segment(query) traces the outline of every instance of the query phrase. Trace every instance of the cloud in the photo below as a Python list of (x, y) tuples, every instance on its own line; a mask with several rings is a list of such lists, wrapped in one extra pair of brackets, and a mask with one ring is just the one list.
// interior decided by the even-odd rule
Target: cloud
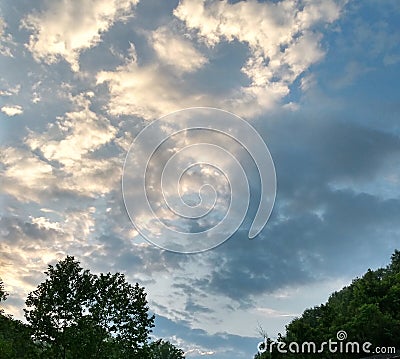
[(0, 17), (0, 55), (7, 57), (13, 58), (14, 57), (13, 50), (16, 46), (17, 45), (15, 41), (14, 40), (12, 35), (6, 31), (7, 27), (6, 23), (2, 17)]
[[(90, 109), (93, 93), (89, 92), (74, 96), (68, 95), (73, 107), (62, 116), (58, 116), (56, 121), (48, 123), (46, 130), (40, 133), (30, 130), (18, 147), (4, 146), (1, 155), (1, 162), (4, 166), (3, 191), (23, 202), (34, 201), (38, 202), (57, 196), (64, 197), (65, 201), (72, 197), (89, 197), (106, 194), (118, 187), (123, 160), (113, 154), (105, 155), (99, 153), (106, 145), (111, 143), (117, 135), (117, 130), (108, 119), (94, 112)], [(116, 151), (118, 155), (118, 146), (115, 146)]]
[(301, 315), (298, 313), (289, 313), (271, 308), (259, 307), (258, 307), (254, 309), (257, 313), (260, 313), (268, 318), (273, 317), (288, 317), (292, 318)]
[(113, 189), (120, 175), (120, 170), (118, 166), (118, 159), (113, 157), (107, 158), (98, 158), (94, 157), (95, 152), (115, 138), (117, 129), (110, 124), (109, 120), (90, 110), (90, 99), (94, 94), (90, 92), (71, 97), (75, 109), (58, 118), (57, 122), (48, 126), (48, 130), (40, 135), (32, 131), (26, 138), (25, 142), (32, 151), (40, 151), (43, 157), (57, 168), (56, 163), (60, 165), (58, 178), (63, 177), (62, 183), (57, 184), (59, 188), (75, 191), (83, 194), (106, 193)]
[(180, 72), (191, 72), (197, 70), (206, 64), (208, 60), (194, 47), (191, 41), (182, 37), (181, 35), (173, 33), (170, 28), (163, 26), (152, 32), (151, 37), (151, 43), (159, 58), (163, 62), (174, 67)]
[[(188, 324), (183, 321), (172, 321), (165, 317), (157, 314), (154, 331), (155, 338), (164, 338), (174, 344), (183, 349), (187, 358), (219, 358), (223, 359), (236, 358), (244, 358), (249, 351), (251, 353), (256, 351), (256, 345), (259, 340), (257, 337), (232, 335), (225, 332), (217, 332), (212, 335), (201, 329), (191, 328)], [(170, 333), (174, 333), (172, 336)]]
[(23, 19), (22, 25), (32, 31), (27, 47), (32, 53), (35, 59), (49, 64), (57, 62), (62, 57), (70, 64), (73, 71), (79, 71), (79, 56), (82, 51), (92, 47), (101, 41), (101, 34), (109, 30), (112, 25), (117, 21), (123, 20), (127, 16), (131, 15), (132, 7), (138, 3), (138, 0), (85, 0), (77, 2), (70, 0), (62, 0), (50, 3), (47, 9), (40, 12), (33, 12)]
[[(169, 300), (167, 307), (174, 307), (175, 311), (159, 311), (164, 315), (177, 320), (184, 318), (192, 324), (210, 328), (218, 326), (235, 327), (234, 322), (243, 321), (238, 313), (247, 313), (255, 307), (270, 308), (281, 312), (264, 311), (270, 325), (282, 326), (287, 319), (277, 314), (289, 315), (300, 312), (308, 305), (315, 303), (315, 295), (321, 296), (322, 283), (333, 282), (324, 292), (321, 302), (325, 300), (330, 292), (339, 288), (346, 283), (331, 280), (339, 278), (351, 278), (380, 263), (374, 259), (389, 256), (400, 230), (397, 221), (399, 214), (399, 201), (396, 192), (389, 197), (382, 196), (385, 192), (380, 188), (366, 194), (360, 182), (372, 183), (390, 170), (398, 166), (400, 143), (396, 136), (331, 119), (302, 121), (301, 113), (289, 119), (281, 118), (264, 127), (263, 131), (273, 140), (270, 148), (275, 155), (279, 182), (277, 202), (272, 217), (261, 235), (252, 241), (248, 241), (245, 227), (220, 247), (195, 257), (186, 267), (185, 274), (175, 272), (175, 277), (162, 280), (169, 281), (177, 292), (173, 295), (181, 300)], [(282, 309), (282, 295), (278, 296), (281, 303), (271, 303), (276, 293), (288, 287), (292, 298), (305, 298), (311, 287), (314, 294), (301, 307)], [(328, 184), (337, 179), (347, 179), (352, 185), (338, 188)], [(166, 303), (153, 288), (149, 287), (158, 303)], [(213, 312), (206, 312), (203, 308), (212, 308)], [(299, 295), (295, 288), (302, 288)], [(257, 313), (251, 319), (256, 322)]]
[[(289, 92), (290, 84), (313, 64), (321, 60), (324, 54), (320, 46), (321, 34), (315, 29), (321, 24), (330, 24), (339, 18), (344, 2), (326, 1), (306, 1), (301, 9), (296, 2), (290, 0), (271, 3), (260, 3), (256, 1), (238, 2), (232, 5), (226, 1), (221, 1), (209, 3), (205, 1), (182, 0), (174, 12), (175, 16), (184, 22), (188, 29), (196, 31), (200, 40), (212, 47), (223, 41), (231, 42), (235, 40), (248, 44), (251, 54), (242, 70), (248, 77), (251, 82), (250, 86), (242, 87), (240, 91), (244, 99), (244, 104), (238, 104), (234, 108), (237, 112), (255, 115), (270, 107), (276, 102), (284, 98)], [(251, 107), (257, 106), (253, 111), (242, 109), (246, 106)]]
[(22, 202), (35, 201), (39, 201), (40, 193), (45, 192), (50, 184), (55, 184), (56, 178), (53, 173), (52, 166), (42, 161), (28, 151), (11, 147), (2, 149), (0, 158), (3, 166), (3, 182), (2, 187), (4, 192), (13, 196)]
[[(36, 217), (30, 214), (32, 208), (28, 203), (25, 214), (21, 210), (15, 215), (15, 202), (7, 201), (7, 214), (0, 217), (1, 230), (0, 255), (0, 265), (2, 269), (1, 277), (6, 284), (10, 297), (5, 304), (6, 310), (20, 318), (23, 318), (21, 303), (29, 291), (34, 289), (44, 278), (44, 271), (48, 264), (61, 260), (68, 254), (75, 255), (90, 255), (101, 252), (101, 247), (89, 239), (94, 230), (95, 220), (95, 209), (90, 207), (81, 210), (64, 208), (63, 212), (43, 212), (39, 218), (40, 211), (35, 211)], [(21, 304), (17, 307), (13, 305), (15, 301)]]
[(97, 74), (97, 84), (107, 83), (108, 85), (111, 97), (108, 106), (109, 113), (113, 115), (135, 115), (148, 120), (154, 119), (166, 114), (182, 108), (194, 106), (194, 104), (207, 103), (207, 96), (188, 92), (184, 94), (184, 87), (181, 80), (177, 79), (173, 73), (164, 70), (163, 68), (156, 64), (140, 66), (137, 61), (137, 55), (134, 46), (131, 44), (130, 55), (126, 60), (126, 63), (115, 70), (117, 71), (102, 71)]
[[(140, 61), (133, 45), (125, 63), (114, 71), (102, 71), (97, 74), (97, 84), (107, 83), (110, 91), (109, 112), (114, 115), (135, 115), (147, 119), (153, 119), (181, 108), (197, 106), (210, 106), (223, 108), (245, 117), (252, 117), (272, 108), (283, 100), (290, 92), (290, 87), (298, 77), (323, 58), (324, 52), (321, 46), (322, 35), (317, 29), (323, 24), (329, 24), (339, 18), (342, 4), (333, 1), (319, 2), (306, 2), (302, 9), (296, 2), (288, 0), (276, 3), (240, 2), (233, 4), (223, 1), (209, 3), (202, 1), (181, 1), (173, 13), (176, 18), (153, 31), (148, 37), (149, 45), (155, 50), (157, 57), (145, 65)], [(189, 75), (204, 73), (213, 65), (212, 55), (216, 52), (219, 44), (236, 42), (248, 45), (249, 57), (241, 67), (241, 71), (247, 78), (249, 84), (239, 83), (214, 96), (191, 85)], [(198, 47), (206, 45), (208, 55), (199, 53), (193, 42), (197, 40)], [(177, 18), (181, 22), (181, 26), (176, 25)], [(213, 87), (211, 76), (209, 87)]]
[(7, 97), (15, 95), (19, 93), (22, 86), (18, 85), (17, 86), (11, 87), (4, 90), (0, 90), (0, 96), (7, 96)]
[(21, 106), (17, 105), (13, 105), (9, 106), (3, 106), (1, 109), (2, 112), (11, 117), (16, 116), (14, 115), (19, 115), (23, 113), (23, 110)]
[[(26, 141), (32, 150), (39, 149), (48, 160), (55, 160), (66, 166), (71, 166), (73, 162), (81, 159), (89, 153), (94, 151), (114, 138), (116, 130), (109, 122), (106, 118), (99, 116), (89, 109), (91, 93), (87, 94), (82, 94), (71, 99), (76, 107), (76, 111), (67, 112), (64, 117), (59, 118), (55, 125), (49, 126), (49, 131), (41, 136), (31, 132)], [(51, 139), (51, 134), (56, 134), (56, 131), (61, 132), (58, 136), (62, 135), (60, 140)]]

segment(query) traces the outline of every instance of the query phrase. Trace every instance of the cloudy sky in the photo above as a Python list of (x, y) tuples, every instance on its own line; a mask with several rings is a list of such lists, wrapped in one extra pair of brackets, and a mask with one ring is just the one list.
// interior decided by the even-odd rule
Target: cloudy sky
[[(260, 338), (256, 329), (260, 325), (274, 338), (292, 319), (306, 308), (325, 302), (331, 292), (339, 289), (368, 269), (386, 265), (393, 250), (400, 247), (400, 32), (400, 4), (397, 0), (371, 1), (320, 0), (228, 1), (184, 0), (180, 1), (132, 0), (20, 0), (0, 3), (0, 168), (2, 175), (0, 206), (0, 274), (10, 294), (5, 310), (21, 319), (26, 295), (41, 282), (47, 265), (72, 254), (92, 271), (123, 271), (131, 282), (137, 281), (146, 287), (151, 310), (157, 315), (155, 336), (167, 338), (185, 350), (188, 358), (251, 359)], [(189, 255), (164, 251), (148, 243), (137, 233), (126, 211), (121, 190), (122, 169), (129, 146), (141, 129), (161, 116), (180, 109), (205, 105), (229, 111), (252, 123), (267, 144), (275, 164), (278, 185), (275, 206), (265, 229), (254, 240), (248, 240), (248, 228), (259, 201), (259, 180), (255, 179), (248, 216), (233, 237), (213, 250)], [(197, 187), (198, 175), (187, 178), (188, 189)], [(247, 176), (258, 176), (249, 164)]]

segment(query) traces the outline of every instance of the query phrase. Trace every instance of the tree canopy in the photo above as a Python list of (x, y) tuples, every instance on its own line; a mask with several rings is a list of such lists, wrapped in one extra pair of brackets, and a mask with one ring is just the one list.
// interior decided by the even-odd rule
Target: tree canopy
[[(31, 339), (31, 331), (29, 327), (21, 322), (22, 321), (15, 320), (9, 315), (4, 314), (4, 310), (0, 307), (0, 358), (9, 359), (32, 358), (39, 358), (39, 353), (32, 340)], [(8, 295), (5, 289), (3, 281), (0, 278), (0, 304), (6, 300)]]
[[(103, 359), (131, 358), (150, 359), (184, 359), (183, 352), (167, 341), (159, 340), (150, 344), (149, 336), (154, 325), (154, 315), (150, 315), (145, 290), (137, 284), (133, 285), (128, 283), (124, 275), (120, 273), (93, 274), (88, 270), (83, 269), (74, 257), (68, 256), (54, 266), (49, 264), (45, 281), (38, 285), (37, 289), (29, 294), (26, 300), (25, 316), (28, 324), (15, 320), (11, 316), (0, 313), (0, 358), (18, 358)], [(3, 283), (0, 279), (0, 301), (4, 301), (7, 296)]]
[(152, 359), (184, 359), (184, 354), (182, 350), (177, 348), (169, 342), (160, 339), (160, 340), (154, 342), (150, 344), (150, 348), (151, 356)]
[[(336, 338), (339, 331), (345, 331), (350, 341), (362, 343), (371, 342), (373, 346), (398, 347), (400, 338), (400, 251), (396, 250), (391, 258), (391, 263), (385, 268), (380, 268), (374, 271), (369, 269), (362, 278), (357, 278), (348, 286), (339, 291), (332, 294), (326, 303), (304, 311), (301, 317), (294, 319), (286, 328), (286, 335), (280, 339), (287, 344), (293, 342), (302, 343), (311, 341), (318, 344)], [(266, 352), (261, 355), (256, 355), (256, 358), (309, 358), (311, 355), (293, 354), (281, 354), (276, 350), (272, 353)], [(358, 358), (367, 355), (353, 354), (341, 354), (341, 358)], [(332, 353), (319, 353), (314, 357), (323, 358), (332, 358)]]
[(96, 275), (87, 270), (83, 270), (78, 262), (72, 257), (68, 257), (54, 266), (50, 265), (46, 273), (48, 278), (34, 291), (28, 295), (26, 302), (25, 316), (33, 331), (34, 338), (41, 342), (54, 358), (81, 358), (138, 357), (142, 358), (146, 350), (146, 345), (154, 320), (154, 316), (149, 316), (145, 291), (138, 284), (134, 285), (129, 284), (122, 273), (111, 274), (111, 273)]

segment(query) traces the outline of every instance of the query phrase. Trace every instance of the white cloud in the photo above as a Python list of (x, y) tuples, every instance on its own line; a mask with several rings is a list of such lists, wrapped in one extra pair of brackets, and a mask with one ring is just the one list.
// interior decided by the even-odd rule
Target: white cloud
[[(185, 351), (184, 355), (187, 356), (199, 356), (197, 355), (204, 356), (210, 356), (216, 354), (216, 352), (199, 348), (199, 346), (196, 346), (196, 348), (192, 348)], [(193, 347), (193, 345), (190, 346)]]
[(17, 105), (12, 105), (10, 106), (3, 106), (1, 109), (2, 112), (11, 117), (17, 115), (19, 115), (23, 113), (23, 110), (21, 106)]
[(254, 309), (256, 311), (255, 312), (259, 313), (264, 316), (268, 318), (275, 317), (294, 317), (299, 316), (299, 313), (290, 313), (274, 309), (272, 308), (258, 307)]
[[(204, 1), (182, 0), (174, 12), (175, 16), (184, 22), (188, 29), (197, 31), (199, 39), (211, 47), (222, 41), (231, 41), (236, 40), (248, 44), (251, 54), (241, 71), (250, 78), (251, 84), (247, 87), (242, 87), (240, 92), (244, 99), (241, 105), (239, 100), (236, 105), (240, 113), (244, 112), (249, 115), (256, 114), (270, 107), (289, 93), (289, 88), (296, 78), (323, 57), (324, 53), (320, 46), (321, 35), (313, 29), (316, 25), (333, 22), (339, 17), (342, 4), (331, 0), (327, 1), (305, 1), (302, 10), (297, 1), (288, 0), (275, 3), (260, 3), (256, 1), (239, 2), (232, 5), (226, 1), (220, 1), (211, 3)], [(249, 111), (242, 108), (246, 106), (254, 109)]]
[(79, 55), (81, 51), (94, 46), (101, 40), (101, 34), (107, 31), (117, 21), (125, 18), (131, 13), (132, 7), (138, 3), (138, 0), (82, 0), (78, 2), (70, 0), (61, 0), (49, 3), (49, 7), (43, 12), (30, 14), (23, 21), (24, 26), (33, 32), (29, 40), (28, 48), (32, 53), (36, 60), (42, 60), (49, 64), (57, 62), (61, 56), (69, 63), (74, 71), (79, 71)]
[[(192, 0), (182, 0), (174, 11), (174, 15), (185, 25), (186, 29), (176, 25), (176, 19), (154, 31), (149, 37), (150, 44), (155, 51), (159, 60), (149, 64), (139, 65), (134, 47), (123, 65), (112, 71), (99, 72), (97, 76), (97, 84), (108, 83), (110, 93), (109, 112), (114, 115), (135, 115), (147, 119), (153, 119), (182, 108), (197, 106), (209, 106), (223, 108), (245, 117), (252, 117), (272, 108), (283, 100), (290, 92), (290, 87), (298, 77), (323, 58), (324, 52), (320, 44), (322, 36), (316, 29), (320, 25), (330, 23), (339, 17), (341, 8), (339, 3), (332, 0), (314, 2), (306, 0), (302, 9), (296, 1), (286, 0), (275, 3), (260, 3), (256, 1), (239, 2), (232, 5), (226, 1), (211, 2)], [(203, 92), (186, 81), (185, 73), (192, 72), (211, 64), (188, 38), (196, 39), (206, 44), (211, 52), (218, 43), (223, 42), (239, 41), (248, 45), (250, 54), (240, 70), (249, 78), (249, 84), (231, 88), (216, 95)]]
[(27, 135), (24, 141), (28, 148), (6, 147), (2, 149), (0, 160), (4, 167), (3, 190), (23, 202), (35, 201), (40, 202), (44, 197), (48, 197), (55, 191), (71, 191), (80, 195), (93, 196), (107, 193), (116, 188), (120, 177), (122, 165), (118, 156), (109, 157), (97, 156), (95, 152), (114, 139), (117, 133), (117, 129), (111, 125), (108, 119), (90, 110), (90, 94), (81, 94), (70, 99), (73, 103), (73, 110), (58, 118), (56, 122), (49, 124), (47, 130), (40, 134), (32, 131)]
[(41, 229), (48, 230), (52, 229), (56, 231), (62, 231), (61, 226), (59, 222), (54, 222), (45, 217), (41, 216), (42, 217), (34, 217), (30, 216), (31, 222), (31, 223), (35, 224)]
[(300, 82), (300, 87), (303, 92), (305, 92), (311, 89), (316, 85), (317, 81), (314, 74), (308, 74), (303, 77), (302, 78)]
[(53, 173), (51, 165), (42, 161), (28, 151), (11, 147), (6, 148), (2, 148), (0, 159), (0, 163), (4, 166), (2, 186), (2, 190), (23, 202), (35, 201), (39, 201), (40, 193), (48, 189), (49, 185), (55, 183), (55, 177)]
[(6, 32), (7, 25), (3, 18), (0, 17), (0, 55), (7, 57), (14, 57), (12, 50), (16, 45), (11, 34)]
[(269, 87), (263, 86), (255, 86), (233, 89), (225, 95), (212, 95), (198, 91), (195, 86), (191, 86), (175, 73), (157, 64), (152, 64), (141, 66), (136, 62), (136, 53), (132, 52), (131, 56), (126, 59), (126, 63), (113, 71), (102, 71), (97, 74), (97, 84), (107, 83), (111, 94), (108, 106), (108, 112), (113, 115), (135, 115), (148, 120), (153, 120), (169, 113), (185, 108), (199, 106), (208, 106), (226, 109), (242, 116), (249, 117), (259, 112), (260, 108), (271, 108), (275, 102), (287, 93), (288, 89), (279, 83), (273, 84)]
[(139, 116), (145, 119), (151, 120), (181, 108), (193, 106), (193, 104), (208, 103), (204, 98), (208, 96), (194, 93), (186, 92), (181, 81), (177, 78), (175, 74), (165, 71), (156, 64), (152, 64), (145, 66), (140, 66), (137, 62), (135, 48), (131, 45), (130, 55), (126, 60), (125, 64), (119, 67), (114, 71), (102, 71), (97, 74), (97, 84), (108, 83), (111, 96), (108, 106), (109, 112), (113, 115), (118, 115), (122, 114)]
[(64, 258), (67, 254), (81, 256), (93, 256), (96, 252), (101, 254), (101, 246), (90, 239), (93, 234), (95, 224), (94, 211), (92, 207), (72, 210), (68, 209), (56, 214), (58, 220), (52, 220), (48, 218), (31, 216), (26, 217), (20, 212), (18, 217), (14, 216), (0, 218), (2, 231), (6, 238), (0, 242), (0, 265), (3, 270), (2, 278), (10, 295), (4, 306), (7, 312), (13, 314), (19, 319), (23, 318), (22, 305), (14, 306), (11, 302), (16, 299), (21, 301), (25, 299), (29, 291), (33, 290), (44, 278), (44, 271), (49, 263), (54, 263)]
[(394, 65), (400, 62), (400, 54), (388, 54), (390, 55), (385, 55), (383, 59), (383, 62), (385, 66)]
[(303, 11), (299, 13), (298, 17), (303, 27), (306, 28), (313, 25), (317, 23), (331, 23), (338, 19), (342, 8), (348, 0), (338, 0), (334, 1), (330, 0), (305, 0), (304, 3), (305, 6)]
[(0, 90), (0, 96), (8, 97), (11, 96), (18, 94), (20, 92), (21, 86), (19, 85), (17, 85), (13, 87), (9, 87), (9, 88), (4, 90)]
[(173, 33), (168, 27), (160, 27), (151, 34), (152, 45), (161, 61), (169, 65), (176, 67), (179, 71), (186, 72), (191, 72), (200, 68), (208, 61), (193, 45), (189, 40), (182, 37), (181, 35)]
[(48, 161), (58, 161), (62, 165), (61, 169), (65, 175), (57, 186), (61, 188), (75, 191), (82, 194), (106, 193), (116, 186), (120, 173), (119, 163), (117, 158), (92, 158), (91, 154), (115, 138), (117, 129), (111, 125), (108, 119), (97, 114), (90, 110), (90, 98), (93, 93), (86, 93), (71, 98), (75, 106), (74, 110), (59, 118), (56, 124), (50, 124), (47, 132), (40, 134), (31, 132), (24, 141), (33, 151), (39, 150)]
[[(57, 130), (65, 137), (60, 140), (49, 138), (49, 134), (55, 130), (49, 131), (43, 135), (37, 135), (33, 133), (27, 138), (27, 142), (32, 149), (40, 149), (45, 157), (50, 160), (57, 160), (65, 166), (71, 166), (74, 161), (82, 159), (87, 154), (97, 149), (111, 140), (116, 135), (116, 129), (111, 125), (107, 119), (98, 115), (89, 109), (90, 100), (82, 94), (72, 99), (76, 105), (76, 110), (66, 113), (64, 117), (58, 118), (56, 125)], [(53, 124), (49, 127), (55, 127)]]

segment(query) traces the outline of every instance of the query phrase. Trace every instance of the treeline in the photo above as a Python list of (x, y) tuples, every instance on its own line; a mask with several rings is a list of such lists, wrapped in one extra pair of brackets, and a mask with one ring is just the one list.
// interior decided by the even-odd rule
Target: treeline
[[(0, 309), (0, 359), (31, 359), (40, 358), (63, 359), (117, 359), (121, 358), (146, 359), (184, 359), (184, 353), (169, 342), (162, 340), (150, 342), (150, 334), (154, 324), (154, 315), (149, 315), (145, 290), (137, 284), (133, 285), (127, 282), (122, 273), (95, 275), (88, 270), (84, 270), (73, 257), (69, 256), (54, 266), (48, 265), (47, 278), (26, 299), (25, 317), (27, 324), (13, 318)], [(0, 302), (6, 301), (7, 295), (3, 283), (0, 279)]]
[[(350, 285), (331, 295), (327, 303), (305, 310), (301, 317), (294, 319), (286, 328), (286, 335), (275, 342), (266, 337), (266, 346), (261, 346), (261, 351), (267, 350), (262, 354), (256, 354), (255, 359), (278, 358), (360, 358), (372, 355), (374, 348), (383, 346), (386, 351), (395, 349), (400, 350), (400, 251), (396, 250), (391, 257), (391, 262), (387, 267), (374, 270), (368, 270), (362, 278), (355, 279)], [(314, 354), (290, 353), (288, 346), (292, 342), (302, 343), (314, 342), (319, 350), (323, 342), (328, 342), (329, 340), (337, 342), (337, 354), (329, 353), (326, 344), (324, 352)], [(361, 353), (339, 353), (339, 341), (365, 343), (369, 341), (372, 345), (368, 348), (372, 354)], [(288, 353), (280, 353), (277, 349), (278, 342), (282, 342), (281, 349), (288, 350)], [(296, 347), (292, 344), (295, 352)]]

